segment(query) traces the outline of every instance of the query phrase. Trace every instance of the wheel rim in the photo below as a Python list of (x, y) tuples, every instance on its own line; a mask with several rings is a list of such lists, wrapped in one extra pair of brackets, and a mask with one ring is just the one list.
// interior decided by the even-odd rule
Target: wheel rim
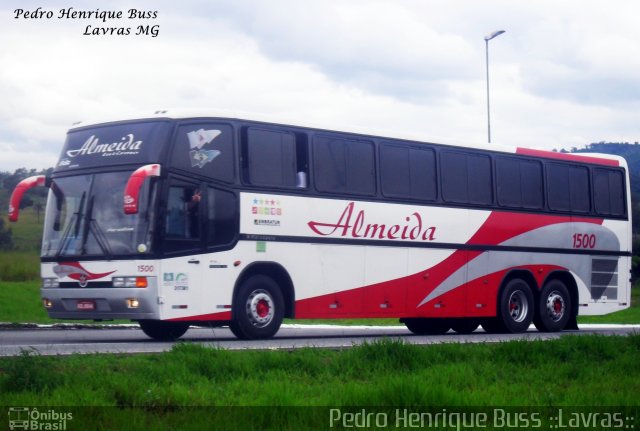
[(565, 313), (566, 309), (566, 304), (563, 296), (557, 291), (553, 291), (548, 295), (547, 300), (546, 309), (547, 307), (547, 314), (552, 321), (556, 322), (562, 319)]
[(256, 327), (266, 327), (272, 320), (275, 313), (274, 301), (267, 291), (259, 289), (252, 292), (247, 299), (246, 308), (248, 318), (252, 325)]
[(509, 306), (509, 314), (514, 322), (519, 322), (524, 321), (528, 313), (528, 302), (525, 294), (521, 290), (517, 290), (510, 295), (508, 304)]

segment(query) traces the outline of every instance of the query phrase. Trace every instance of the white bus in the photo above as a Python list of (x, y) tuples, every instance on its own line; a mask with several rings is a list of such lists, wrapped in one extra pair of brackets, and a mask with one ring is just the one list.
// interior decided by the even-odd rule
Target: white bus
[(50, 317), (64, 319), (130, 319), (138, 322), (147, 335), (156, 339), (176, 339), (192, 325), (229, 327), (238, 338), (249, 339), (273, 337), (284, 318), (398, 318), (415, 334), (436, 334), (448, 331), (471, 332), (481, 325), (488, 332), (521, 332), (533, 323), (542, 332), (576, 328), (577, 314), (603, 314), (625, 309), (630, 303), (631, 211), (628, 168), (623, 158), (598, 154), (568, 154), (518, 148), (443, 145), (411, 139), (282, 124), (233, 116), (180, 116), (163, 111), (145, 118), (78, 125), (70, 129), (59, 161), (50, 177), (32, 177), (19, 184), (11, 197), (10, 220), (17, 220), (21, 195), (32, 186), (50, 187), (41, 253), (42, 301)]

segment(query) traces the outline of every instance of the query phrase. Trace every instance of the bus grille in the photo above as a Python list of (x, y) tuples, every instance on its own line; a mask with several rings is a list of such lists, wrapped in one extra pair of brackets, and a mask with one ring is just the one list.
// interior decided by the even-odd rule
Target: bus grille
[(596, 301), (600, 299), (607, 300), (617, 300), (618, 268), (618, 260), (610, 259), (592, 258), (591, 285), (591, 293), (592, 299)]

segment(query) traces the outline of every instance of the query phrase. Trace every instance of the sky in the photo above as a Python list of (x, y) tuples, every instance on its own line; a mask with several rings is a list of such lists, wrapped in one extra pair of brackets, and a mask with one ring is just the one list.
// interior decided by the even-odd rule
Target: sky
[[(0, 172), (24, 167), (39, 169), (55, 166), (67, 131), (76, 121), (98, 118), (127, 118), (130, 113), (182, 108), (239, 111), (328, 126), (335, 129), (354, 128), (401, 135), (416, 135), (432, 142), (487, 143), (487, 104), (485, 35), (500, 29), (506, 32), (489, 42), (491, 141), (496, 144), (554, 149), (577, 147), (599, 141), (640, 142), (640, 3), (635, 0), (510, 0), (202, 0), (162, 1), (4, 0), (0, 5)], [(123, 12), (123, 18), (106, 20), (59, 18), (60, 10), (72, 7), (74, 11)], [(129, 35), (84, 35), (88, 25), (91, 32), (112, 27), (130, 28)], [(38, 9), (54, 14), (51, 19), (16, 17), (18, 8), (32, 13)], [(138, 25), (158, 26), (158, 35), (136, 35)], [(155, 18), (128, 18), (131, 9), (155, 13)]]

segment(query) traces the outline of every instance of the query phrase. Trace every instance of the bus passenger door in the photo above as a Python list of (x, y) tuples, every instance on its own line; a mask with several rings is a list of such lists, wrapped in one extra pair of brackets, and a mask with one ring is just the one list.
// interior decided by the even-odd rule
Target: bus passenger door
[(200, 202), (203, 198), (201, 184), (175, 178), (170, 178), (166, 201), (162, 236), (164, 257), (161, 264), (159, 299), (161, 318), (164, 319), (194, 316), (200, 313), (200, 292), (202, 283), (203, 251), (203, 209)]

